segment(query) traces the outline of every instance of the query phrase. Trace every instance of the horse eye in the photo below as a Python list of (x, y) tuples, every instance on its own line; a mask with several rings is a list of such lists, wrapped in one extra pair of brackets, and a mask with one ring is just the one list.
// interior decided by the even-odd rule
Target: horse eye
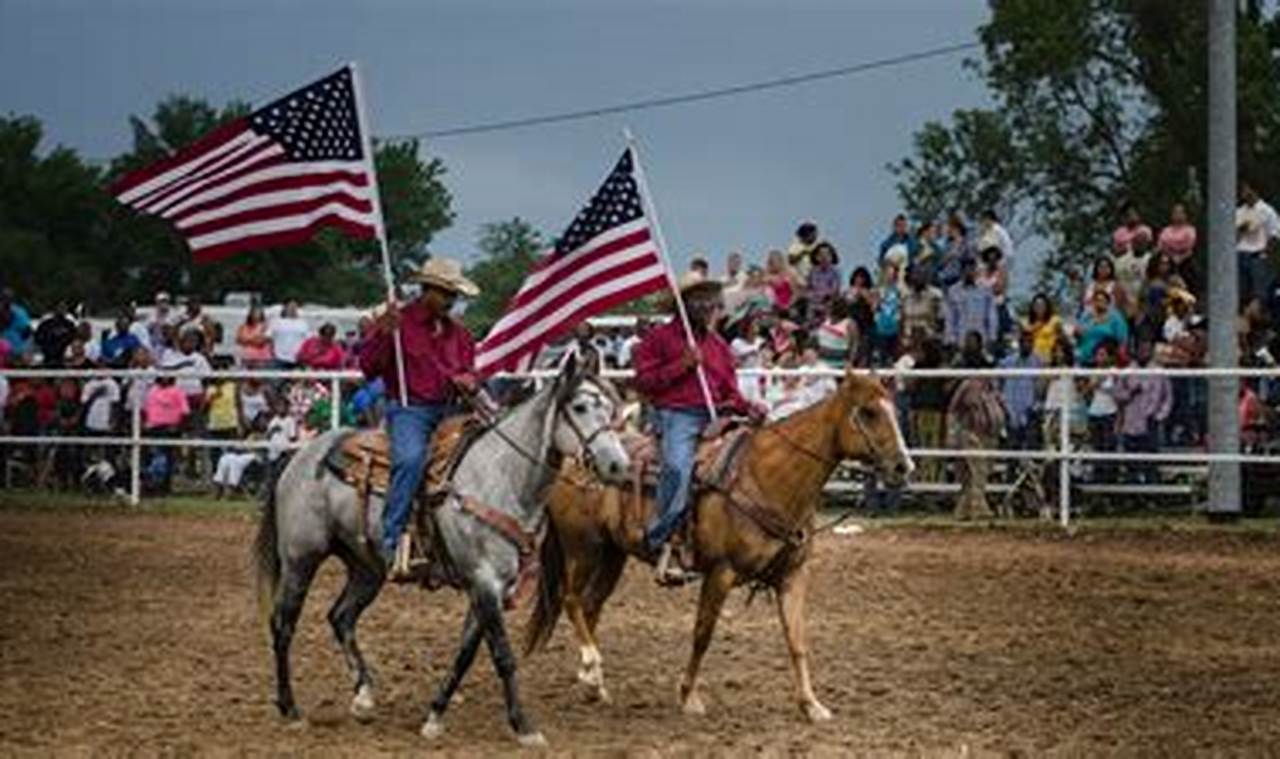
[(574, 404), (572, 408), (573, 412), (580, 415), (587, 413), (588, 409), (585, 403), (580, 402)]
[(872, 408), (864, 407), (859, 409), (859, 414), (864, 422), (873, 422), (876, 418), (876, 410)]

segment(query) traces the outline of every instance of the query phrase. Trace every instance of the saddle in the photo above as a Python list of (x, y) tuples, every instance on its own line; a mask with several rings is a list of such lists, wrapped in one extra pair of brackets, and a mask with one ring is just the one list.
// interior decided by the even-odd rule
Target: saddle
[[(414, 571), (409, 581), (419, 581), (429, 589), (459, 585), (447, 561), (434, 527), (432, 512), (443, 502), (451, 475), (475, 436), (484, 428), (481, 421), (473, 415), (461, 414), (446, 419), (437, 427), (430, 445), (431, 453), (423, 479), (415, 498), (406, 530), (413, 546), (411, 565)], [(324, 462), (328, 469), (356, 490), (359, 498), (357, 521), (360, 534), (370, 541), (371, 535), (368, 526), (371, 496), (385, 497), (389, 487), (391, 468), (390, 440), (384, 429), (376, 428), (348, 432), (339, 437), (326, 455)]]
[[(677, 555), (685, 569), (691, 570), (698, 564), (693, 552), (694, 541), (692, 531), (697, 522), (699, 496), (708, 491), (727, 491), (732, 488), (741, 456), (753, 432), (748, 426), (732, 427), (722, 434), (700, 441), (695, 456), (695, 463), (688, 510), (681, 526), (676, 532), (673, 541), (677, 549)], [(659, 442), (656, 437), (634, 432), (624, 432), (619, 437), (630, 459), (629, 479), (633, 498), (623, 500), (623, 526), (629, 542), (638, 545), (643, 544), (646, 527), (654, 518), (657, 507), (656, 494), (661, 465)]]

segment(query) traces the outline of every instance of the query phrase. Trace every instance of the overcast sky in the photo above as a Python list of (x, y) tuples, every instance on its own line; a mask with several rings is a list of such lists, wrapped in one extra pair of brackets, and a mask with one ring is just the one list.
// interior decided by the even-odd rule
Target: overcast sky
[[(185, 92), (219, 104), (238, 98), (260, 103), (354, 60), (362, 64), (374, 133), (395, 135), (637, 100), (832, 68), (969, 41), (988, 13), (984, 0), (681, 1), (544, 0), (539, 2), (391, 0), (79, 0), (0, 0), (0, 110), (40, 117), (50, 142), (69, 145), (91, 158), (109, 157), (129, 147), (128, 115), (149, 115), (159, 98)], [(983, 88), (954, 55), (771, 92), (571, 123), (428, 141), (423, 150), (445, 161), (457, 219), (431, 246), (438, 253), (471, 258), (480, 224), (521, 215), (552, 236), (562, 231), (620, 154), (624, 124), (636, 132), (666, 238), (679, 267), (696, 251), (708, 254), (719, 269), (728, 250), (738, 246), (758, 261), (769, 247), (784, 247), (798, 221), (813, 217), (849, 262), (867, 262), (899, 205), (886, 164), (907, 153), (912, 132), (928, 119), (944, 119), (953, 109), (987, 104)]]

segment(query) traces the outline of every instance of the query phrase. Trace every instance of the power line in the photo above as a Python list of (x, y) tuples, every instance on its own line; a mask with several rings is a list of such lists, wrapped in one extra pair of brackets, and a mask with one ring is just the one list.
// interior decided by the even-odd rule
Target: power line
[(390, 135), (383, 138), (390, 141), (423, 138), (432, 139), (503, 131), (592, 118), (621, 113), (680, 105), (799, 85), (827, 79), (838, 78), (927, 59), (946, 56), (980, 47), (980, 43), (970, 42), (951, 45), (814, 72), (719, 88), (629, 102), (621, 104), (452, 127), (411, 134)]

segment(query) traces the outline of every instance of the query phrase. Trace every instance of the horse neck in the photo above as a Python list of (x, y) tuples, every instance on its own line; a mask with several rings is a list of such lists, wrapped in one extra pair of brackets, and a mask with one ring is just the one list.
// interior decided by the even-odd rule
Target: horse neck
[(536, 497), (547, 485), (555, 470), (549, 464), (548, 459), (552, 443), (553, 428), (549, 416), (555, 414), (555, 391), (549, 387), (517, 406), (497, 422), (494, 429), (483, 435), (473, 450), (479, 463), (478, 480), (487, 495), (486, 501), (491, 506), (526, 516), (537, 510), (540, 499)]
[(754, 436), (744, 463), (764, 498), (763, 504), (781, 510), (791, 524), (799, 524), (816, 510), (820, 493), (838, 463), (836, 444), (838, 417), (845, 404), (841, 393), (837, 392), (825, 400), (763, 429)]

